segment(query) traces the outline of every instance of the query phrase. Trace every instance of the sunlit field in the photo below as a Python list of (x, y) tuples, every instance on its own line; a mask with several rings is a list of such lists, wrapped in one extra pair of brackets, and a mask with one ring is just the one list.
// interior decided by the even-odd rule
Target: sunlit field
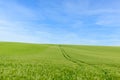
[(0, 42), (0, 80), (120, 80), (120, 47), (98, 46), (90, 46), (68, 45), (64, 45), (42, 44), (34, 44), (22, 43), (4, 42)]

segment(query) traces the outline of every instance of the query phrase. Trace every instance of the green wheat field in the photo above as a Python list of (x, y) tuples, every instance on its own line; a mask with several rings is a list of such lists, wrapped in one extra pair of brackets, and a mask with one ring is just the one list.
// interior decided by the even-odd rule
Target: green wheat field
[(120, 80), (120, 47), (110, 46), (97, 46), (71, 45), (43, 44), (32, 44), (24, 43), (6, 42), (0, 42), (0, 80)]

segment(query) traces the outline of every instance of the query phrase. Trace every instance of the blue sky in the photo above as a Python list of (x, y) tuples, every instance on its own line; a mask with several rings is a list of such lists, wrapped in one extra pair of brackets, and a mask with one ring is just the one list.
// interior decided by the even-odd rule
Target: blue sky
[(0, 0), (0, 41), (9, 41), (37, 43), (50, 43), (71, 44), (75, 44), (100, 45), (120, 45), (120, 0)]

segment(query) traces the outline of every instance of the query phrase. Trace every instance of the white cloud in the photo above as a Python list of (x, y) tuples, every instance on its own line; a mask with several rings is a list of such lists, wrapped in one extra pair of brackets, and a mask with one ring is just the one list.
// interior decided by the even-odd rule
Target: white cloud
[(28, 7), (29, 6), (26, 6), (17, 2), (17, 0), (14, 0), (10, 1), (12, 0), (8, 1), (10, 0), (4, 1), (2, 0), (0, 4), (0, 17), (1, 19), (5, 19), (14, 21), (18, 21), (33, 20), (43, 20), (44, 18), (42, 14), (38, 13), (40, 11), (37, 11)]
[[(51, 5), (39, 7), (36, 9), (37, 8), (32, 9), (32, 6), (30, 9), (29, 6), (18, 3), (17, 0), (14, 0), (6, 2), (5, 0), (1, 0), (0, 3), (0, 40), (3, 41), (13, 41), (32, 42), (51, 43), (59, 43), (78, 44), (105, 44), (103, 43), (110, 44), (116, 44), (118, 41), (118, 45), (120, 43), (119, 40), (120, 39), (119, 35), (120, 33), (116, 33), (120, 31), (119, 27), (120, 25), (120, 10), (118, 5), (117, 4), (118, 8), (114, 7), (116, 6), (115, 4), (111, 6), (111, 1), (109, 4), (105, 3), (106, 4), (105, 6), (99, 3), (100, 2), (94, 2), (93, 6), (90, 2), (94, 0), (69, 0), (63, 1), (63, 5), (60, 5), (50, 1)], [(106, 28), (102, 28), (102, 30), (101, 30), (95, 29), (97, 28), (96, 26), (95, 24), (97, 24), (97, 25), (104, 26), (117, 26), (117, 30), (111, 31), (113, 33), (110, 33), (109, 30), (107, 34), (106, 32), (108, 31), (104, 29)], [(92, 26), (90, 24), (90, 27), (85, 25), (89, 25), (89, 23), (93, 25)], [(91, 18), (91, 21), (87, 21), (90, 20)], [(46, 4), (48, 4), (47, 1)], [(96, 22), (94, 24), (92, 23)], [(73, 30), (72, 30), (73, 28), (75, 29)], [(73, 31), (75, 30), (76, 28), (76, 31)], [(111, 30), (113, 29), (108, 29)], [(97, 31), (97, 30), (98, 30), (98, 34)], [(32, 21), (33, 19), (33, 23)]]
[(67, 14), (76, 15), (89, 15), (90, 16), (95, 15), (100, 16), (98, 15), (111, 14), (120, 14), (120, 8), (119, 1), (118, 0), (112, 1), (114, 0), (106, 1), (97, 1), (97, 2), (90, 0), (78, 0), (74, 1), (74, 0), (73, 1), (69, 0), (71, 1), (67, 0), (69, 1), (64, 1), (63, 5), (64, 9), (64, 10)]
[(28, 42), (26, 41), (30, 42), (34, 42), (35, 41), (35, 37), (31, 35), (29, 35), (29, 31), (26, 29), (24, 28), (26, 28), (25, 25), (21, 24), (21, 22), (14, 22), (7, 20), (0, 20), (0, 41), (17, 41)]
[(64, 9), (64, 13), (65, 12), (68, 14), (73, 14), (76, 15), (74, 14), (80, 15), (78, 14), (83, 14), (84, 11), (88, 10), (89, 6), (89, 1), (87, 0), (82, 0), (70, 1), (66, 0), (68, 1), (64, 1), (63, 5)]
[(96, 16), (96, 18), (94, 18), (98, 21), (95, 22), (95, 24), (103, 26), (115, 26), (113, 27), (118, 26), (120, 26), (120, 4), (119, 6), (120, 1), (118, 0), (114, 0), (116, 1), (110, 0), (109, 2), (107, 1), (102, 1), (92, 2), (91, 4), (91, 0), (81, 0), (77, 1), (65, 1), (63, 4), (64, 9), (66, 13), (66, 14), (73, 15), (77, 15), (77, 17), (82, 16)]
[(110, 14), (112, 15), (107, 14), (109, 15), (104, 15), (99, 17), (96, 23), (98, 25), (108, 26), (112, 26), (116, 27), (116, 26), (120, 27), (120, 15), (118, 14)]
[(0, 38), (1, 36), (0, 41), (11, 41), (24, 42), (34, 42), (34, 40), (35, 42), (34, 37), (27, 35), (23, 35), (15, 32), (7, 31), (0, 31)]

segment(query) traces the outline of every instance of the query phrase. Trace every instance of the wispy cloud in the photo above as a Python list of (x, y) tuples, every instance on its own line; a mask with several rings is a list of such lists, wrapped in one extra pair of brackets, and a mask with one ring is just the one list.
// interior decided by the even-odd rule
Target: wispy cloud
[(1, 5), (0, 9), (1, 9), (0, 15), (1, 13), (0, 18), (3, 19), (7, 19), (17, 21), (15, 20), (19, 21), (22, 20), (20, 21), (30, 20), (34, 20), (43, 19), (42, 15), (41, 14), (37, 14), (37, 11), (34, 10), (29, 8), (30, 7), (28, 7), (17, 2), (17, 0), (8, 1), (10, 0), (2, 1), (4, 0), (2, 0), (0, 5)]
[(118, 0), (109, 0), (109, 2), (104, 0), (97, 1), (93, 0), (60, 0), (62, 1), (54, 0), (49, 1), (37, 0), (35, 1), (31, 0), (27, 1), (17, 0), (0, 0), (0, 41), (17, 41), (28, 42), (49, 43), (57, 43), (78, 44), (86, 44), (107, 45), (120, 45), (120, 36), (119, 38), (120, 32), (120, 16), (120, 7), (119, 5), (120, 1)]
[(97, 22), (95, 23), (99, 25), (107, 26), (111, 27), (111, 26), (115, 27), (119, 27), (120, 25), (120, 15), (118, 14), (113, 14), (109, 15), (104, 15), (99, 17)]

